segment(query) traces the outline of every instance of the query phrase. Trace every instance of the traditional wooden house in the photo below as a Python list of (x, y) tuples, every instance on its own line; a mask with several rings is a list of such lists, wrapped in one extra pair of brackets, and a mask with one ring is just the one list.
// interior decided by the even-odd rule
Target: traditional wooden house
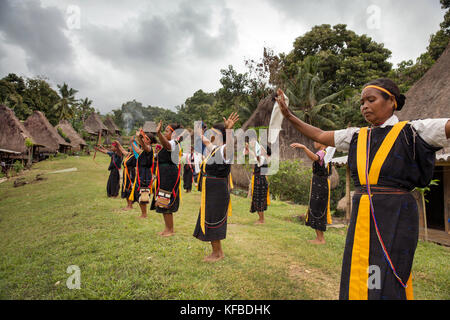
[(100, 117), (100, 115), (94, 112), (85, 120), (84, 124), (84, 128), (88, 134), (90, 134), (92, 140), (96, 140), (96, 138), (99, 134), (101, 131), (102, 136), (106, 137), (108, 133), (108, 129), (103, 123)]
[(109, 135), (114, 136), (119, 136), (121, 135), (121, 131), (120, 130), (111, 117), (108, 116), (103, 123), (108, 129), (108, 131)]
[(36, 142), (41, 145), (46, 146), (39, 150), (40, 158), (44, 158), (49, 156), (51, 154), (55, 154), (58, 152), (62, 152), (62, 153), (70, 151), (71, 145), (59, 135), (57, 131), (50, 123), (43, 113), (39, 111), (35, 111), (24, 123), (25, 128), (30, 132)]
[[(444, 52), (441, 56), (425, 75), (418, 81), (414, 85), (406, 94), (406, 103), (403, 109), (398, 114), (399, 120), (411, 120), (431, 118), (450, 118), (450, 43)], [(433, 179), (439, 180), (439, 185), (431, 187), (431, 191), (426, 196), (426, 209), (424, 212), (421, 200), (419, 202), (421, 217), (420, 221), (423, 227), (427, 226), (429, 235), (435, 237), (442, 237), (450, 243), (450, 142), (447, 146), (437, 153), (435, 170)], [(426, 213), (426, 220), (423, 214)]]
[(4, 105), (0, 105), (0, 158), (3, 163), (8, 166), (18, 159), (23, 161), (26, 160), (30, 164), (31, 164), (33, 152), (37, 152), (39, 147), (43, 146), (37, 143), (30, 133), (15, 115), (12, 110)]
[(61, 120), (57, 126), (55, 127), (58, 131), (59, 128), (70, 140), (70, 144), (73, 151), (83, 151), (87, 147), (87, 143), (82, 138), (75, 130), (72, 126), (69, 121), (65, 120)]
[(143, 130), (146, 134), (156, 134), (156, 132), (157, 124), (153, 121), (147, 121), (144, 123)]

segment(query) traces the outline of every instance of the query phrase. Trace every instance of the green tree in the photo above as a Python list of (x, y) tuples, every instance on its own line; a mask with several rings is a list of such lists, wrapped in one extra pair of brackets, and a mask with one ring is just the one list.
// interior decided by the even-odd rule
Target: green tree
[(36, 78), (28, 78), (26, 81), (26, 87), (23, 93), (23, 99), (26, 104), (33, 110), (37, 110), (43, 112), (49, 121), (53, 125), (57, 125), (58, 119), (51, 107), (59, 101), (59, 97), (56, 91), (52, 89), (46, 79), (42, 77), (38, 77)]
[(63, 119), (72, 119), (75, 114), (74, 106), (76, 105), (76, 100), (75, 95), (78, 91), (74, 89), (69, 87), (65, 82), (63, 85), (57, 85), (59, 90), (60, 96), (60, 100), (53, 106), (53, 110), (54, 110), (59, 121)]

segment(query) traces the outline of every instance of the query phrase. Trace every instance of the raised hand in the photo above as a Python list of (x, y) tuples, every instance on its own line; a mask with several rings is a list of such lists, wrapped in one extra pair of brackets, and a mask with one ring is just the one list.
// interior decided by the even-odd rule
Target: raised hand
[(225, 126), (225, 129), (229, 129), (233, 128), (234, 124), (239, 120), (239, 114), (238, 116), (237, 112), (233, 112), (228, 118), (229, 119), (225, 119), (225, 117), (223, 117), (224, 122)]
[(305, 149), (305, 146), (303, 144), (297, 143), (292, 143), (290, 146), (290, 147), (295, 148)]
[(162, 126), (162, 121), (161, 119), (158, 125), (157, 124), (156, 132), (159, 133), (161, 132)]
[(284, 95), (284, 92), (279, 88), (277, 91), (277, 97), (274, 99), (277, 101), (281, 111), (284, 117), (289, 117), (289, 116), (291, 113), (287, 106)]

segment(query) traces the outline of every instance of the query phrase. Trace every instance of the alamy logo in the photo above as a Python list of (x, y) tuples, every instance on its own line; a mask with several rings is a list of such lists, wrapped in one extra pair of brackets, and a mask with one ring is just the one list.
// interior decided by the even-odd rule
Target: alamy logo
[(67, 279), (66, 284), (69, 289), (80, 289), (81, 287), (81, 272), (80, 268), (76, 265), (72, 265), (68, 267), (66, 271), (68, 273), (72, 275)]
[(381, 289), (381, 274), (380, 267), (376, 265), (372, 265), (368, 267), (368, 275), (369, 273), (368, 282), (368, 289), (370, 290), (377, 289), (377, 290)]

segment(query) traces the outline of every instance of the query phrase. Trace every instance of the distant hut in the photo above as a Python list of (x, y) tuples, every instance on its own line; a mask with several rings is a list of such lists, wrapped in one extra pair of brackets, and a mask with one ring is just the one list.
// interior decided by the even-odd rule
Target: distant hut
[(108, 129), (109, 134), (113, 136), (119, 136), (121, 135), (121, 131), (120, 130), (111, 117), (108, 116), (103, 123)]
[(72, 126), (69, 121), (65, 120), (61, 120), (57, 126), (55, 127), (58, 131), (58, 128), (62, 130), (62, 131), (70, 140), (70, 144), (72, 148), (73, 151), (81, 151), (85, 149), (87, 145), (87, 143), (82, 138), (75, 130)]
[[(0, 105), (0, 159), (8, 166), (17, 159), (27, 159), (29, 164), (31, 163), (33, 151), (41, 146), (35, 141), (30, 133), (19, 120), (11, 109), (4, 105)], [(33, 143), (33, 147), (27, 147), (26, 142), (28, 138), (29, 142)]]
[(70, 144), (63, 139), (58, 133), (57, 131), (50, 123), (43, 113), (39, 111), (35, 111), (24, 123), (25, 128), (30, 132), (34, 139), (37, 143), (46, 146), (39, 150), (43, 157), (60, 152), (68, 152), (71, 148)]
[[(441, 56), (425, 75), (418, 81), (414, 85), (406, 94), (407, 100), (404, 108), (398, 114), (399, 120), (412, 120), (430, 118), (448, 118), (450, 115), (450, 43)], [(435, 170), (433, 179), (439, 180), (439, 186), (431, 186), (431, 190), (426, 197), (427, 201), (426, 206), (426, 218), (427, 226), (431, 231), (430, 238), (444, 236), (447, 240), (447, 244), (450, 244), (450, 150), (450, 143), (446, 147), (437, 153), (436, 158)], [(421, 227), (425, 223), (421, 201), (419, 201)]]
[(153, 121), (147, 121), (144, 123), (143, 130), (146, 134), (156, 134), (156, 130), (157, 126), (155, 122)]
[(84, 124), (84, 128), (88, 134), (90, 134), (93, 141), (98, 135), (100, 131), (102, 135), (106, 137), (108, 133), (108, 129), (103, 123), (100, 117), (97, 113), (93, 112), (85, 121)]

